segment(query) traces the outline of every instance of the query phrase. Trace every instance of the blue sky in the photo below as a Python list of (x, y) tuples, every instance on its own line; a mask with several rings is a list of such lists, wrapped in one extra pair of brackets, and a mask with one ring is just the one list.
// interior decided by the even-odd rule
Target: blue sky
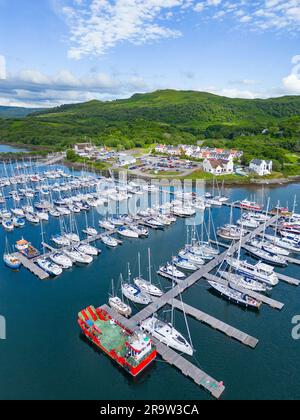
[(227, 96), (248, 98), (278, 96), (288, 94), (300, 94), (300, 0), (76, 0), (0, 0), (0, 105), (50, 106), (93, 99), (108, 100), (127, 97), (135, 93), (167, 88), (202, 90)]

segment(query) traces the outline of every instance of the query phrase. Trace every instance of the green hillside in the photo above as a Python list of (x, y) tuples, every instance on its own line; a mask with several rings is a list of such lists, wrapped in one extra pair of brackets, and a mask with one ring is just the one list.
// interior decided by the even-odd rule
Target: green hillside
[[(128, 99), (108, 102), (92, 101), (86, 103), (64, 106), (32, 114), (23, 119), (0, 119), (0, 141), (50, 145), (57, 147), (64, 147), (87, 138), (98, 144), (104, 144), (121, 148), (131, 148), (159, 142), (176, 144), (181, 142), (194, 143), (200, 140), (223, 142), (238, 143), (260, 137), (263, 144), (268, 137), (274, 139), (275, 143), (288, 150), (296, 151), (300, 134), (300, 97), (286, 97), (264, 100), (232, 99), (202, 92), (165, 90), (146, 94), (136, 94)], [(267, 136), (261, 136), (262, 131), (268, 129)]]
[(27, 116), (28, 115), (41, 110), (42, 109), (26, 108), (20, 107), (0, 106), (0, 118), (22, 118)]

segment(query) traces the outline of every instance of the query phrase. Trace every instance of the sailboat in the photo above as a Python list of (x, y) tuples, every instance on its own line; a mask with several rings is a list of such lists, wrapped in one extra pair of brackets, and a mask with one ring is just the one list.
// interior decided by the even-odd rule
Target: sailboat
[(17, 270), (20, 269), (21, 265), (21, 263), (20, 261), (14, 254), (10, 253), (8, 239), (6, 238), (5, 252), (3, 256), (3, 260), (6, 266), (13, 270)]
[(61, 275), (63, 271), (61, 267), (51, 261), (47, 260), (45, 256), (44, 236), (42, 221), (41, 222), (41, 231), (42, 237), (43, 255), (44, 256), (37, 259), (36, 264), (43, 270), (47, 273), (52, 276), (57, 276)]
[(140, 253), (138, 253), (138, 259), (139, 275), (138, 277), (134, 279), (134, 283), (141, 291), (153, 296), (159, 297), (163, 295), (163, 293), (159, 288), (152, 284), (151, 267), (151, 257), (150, 248), (148, 248), (148, 260), (149, 268), (148, 266), (149, 275), (149, 279), (148, 281), (142, 278), (141, 273), (141, 268)]
[(144, 292), (138, 287), (136, 285), (132, 285), (130, 280), (131, 276), (130, 268), (128, 263), (128, 282), (121, 285), (122, 293), (126, 298), (135, 303), (143, 305), (147, 305), (151, 303), (152, 301), (150, 295)]
[(186, 277), (186, 275), (175, 267), (174, 264), (167, 263), (166, 265), (160, 267), (157, 273), (161, 276), (169, 279), (182, 280)]
[(244, 293), (237, 290), (231, 285), (226, 286), (217, 282), (213, 281), (209, 281), (210, 286), (215, 290), (222, 296), (231, 301), (240, 305), (243, 305), (247, 307), (251, 307), (257, 309), (259, 309), (262, 303), (255, 299)]
[[(119, 298), (115, 293), (113, 279), (112, 281), (112, 294), (109, 298), (109, 305), (115, 310), (122, 315), (126, 317), (130, 317), (132, 313), (132, 311), (131, 307), (124, 302), (123, 299)], [(122, 276), (121, 278), (121, 285), (122, 283)]]
[(68, 269), (72, 267), (73, 265), (73, 264), (72, 260), (63, 253), (61, 252), (55, 252), (55, 253), (50, 255), (50, 257), (49, 257), (52, 262), (60, 266), (64, 269)]
[[(191, 340), (189, 329), (188, 330), (189, 335), (190, 339), (190, 343), (174, 326), (174, 301), (172, 298), (171, 315), (171, 322), (166, 322), (162, 320), (155, 314), (141, 323), (140, 327), (142, 331), (149, 333), (158, 340), (167, 346), (172, 348), (182, 353), (192, 356), (194, 352), (192, 345), (190, 344)], [(174, 278), (172, 281), (173, 288), (174, 286)], [(186, 317), (185, 318), (186, 324), (188, 328)]]

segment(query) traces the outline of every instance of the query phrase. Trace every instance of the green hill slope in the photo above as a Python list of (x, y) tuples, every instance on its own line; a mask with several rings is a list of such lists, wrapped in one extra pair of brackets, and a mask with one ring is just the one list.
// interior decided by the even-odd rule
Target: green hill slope
[(12, 119), (0, 120), (0, 140), (33, 144), (43, 144), (59, 146), (64, 146), (82, 140), (86, 137), (97, 143), (102, 143), (112, 146), (118, 146), (127, 148), (160, 142), (174, 143), (187, 142), (193, 143), (200, 139), (212, 138), (223, 139), (232, 139), (236, 137), (259, 135), (266, 127), (274, 136), (285, 137), (295, 137), (300, 131), (300, 97), (294, 96), (263, 100), (232, 99), (202, 92), (165, 90), (146, 94), (137, 94), (128, 99), (109, 102), (91, 101), (86, 103), (64, 106), (32, 114), (23, 119)]
[(22, 118), (27, 116), (28, 115), (41, 110), (42, 109), (26, 108), (20, 107), (0, 106), (0, 118)]

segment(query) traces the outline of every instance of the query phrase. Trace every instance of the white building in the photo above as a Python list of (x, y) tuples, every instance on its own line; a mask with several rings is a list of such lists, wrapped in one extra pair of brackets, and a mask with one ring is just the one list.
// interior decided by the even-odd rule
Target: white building
[(249, 167), (249, 171), (255, 173), (260, 176), (263, 176), (268, 175), (272, 173), (273, 162), (271, 161), (262, 160), (258, 159), (255, 159), (251, 161)]
[(225, 175), (232, 174), (234, 170), (233, 160), (231, 159), (227, 160), (217, 159), (210, 159), (208, 158), (203, 161), (203, 169), (204, 171), (212, 174), (217, 176), (220, 175)]

